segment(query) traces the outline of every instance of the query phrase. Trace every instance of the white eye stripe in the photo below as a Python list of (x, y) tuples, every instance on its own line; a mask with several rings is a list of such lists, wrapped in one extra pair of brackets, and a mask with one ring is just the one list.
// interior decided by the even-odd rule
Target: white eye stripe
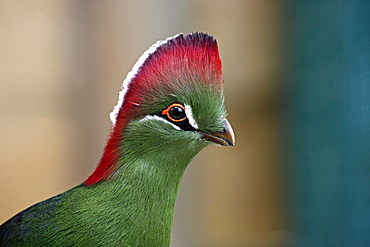
[(143, 122), (151, 120), (156, 120), (164, 122), (169, 124), (177, 130), (181, 130), (181, 128), (174, 124), (168, 121), (163, 118), (156, 115), (148, 115), (146, 116), (140, 120), (139, 121), (139, 122)]
[(193, 116), (191, 107), (189, 105), (185, 105), (185, 112), (187, 117), (190, 124), (194, 129), (198, 129), (198, 126)]

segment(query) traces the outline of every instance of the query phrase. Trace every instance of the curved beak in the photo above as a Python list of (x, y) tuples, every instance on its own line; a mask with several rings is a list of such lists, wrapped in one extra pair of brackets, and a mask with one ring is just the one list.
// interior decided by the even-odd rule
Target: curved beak
[(209, 134), (209, 133), (200, 132), (204, 139), (215, 143), (222, 146), (234, 146), (235, 142), (235, 138), (233, 130), (230, 124), (226, 118), (225, 120), (225, 124), (224, 129), (223, 131)]

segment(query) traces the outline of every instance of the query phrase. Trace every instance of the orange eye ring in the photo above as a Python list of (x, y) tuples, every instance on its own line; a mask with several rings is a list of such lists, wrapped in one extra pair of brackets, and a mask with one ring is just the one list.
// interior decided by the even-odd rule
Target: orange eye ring
[(187, 117), (186, 118), (185, 108), (182, 104), (178, 103), (173, 103), (163, 110), (161, 114), (165, 116), (171, 121), (176, 122), (180, 122), (184, 121)]

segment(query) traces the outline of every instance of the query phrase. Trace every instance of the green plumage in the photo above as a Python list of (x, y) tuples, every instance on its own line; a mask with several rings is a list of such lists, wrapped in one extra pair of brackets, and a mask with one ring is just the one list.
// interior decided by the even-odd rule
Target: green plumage
[[(50, 199), (29, 209), (30, 213), (24, 216), (31, 229), (29, 234), (20, 233), (25, 240), (19, 246), (121, 246), (145, 246), (149, 243), (153, 246), (169, 246), (174, 206), (181, 178), (188, 164), (201, 149), (208, 145), (208, 141), (202, 141), (199, 133), (188, 131), (179, 131), (163, 121), (143, 121), (137, 120), (131, 122), (125, 133), (125, 139), (122, 145), (122, 164), (111, 178), (92, 186), (79, 186), (55, 198)], [(37, 214), (48, 211), (52, 213), (39, 218)], [(205, 99), (206, 94), (197, 94), (199, 98), (194, 100)], [(49, 237), (58, 231), (58, 238)], [(36, 233), (39, 239), (32, 239)], [(122, 233), (117, 239), (117, 232)], [(202, 110), (212, 110), (208, 108)], [(160, 108), (153, 112), (158, 112)], [(18, 243), (18, 239), (13, 239)], [(44, 227), (48, 228), (46, 232)]]
[[(223, 99), (222, 89), (219, 85), (205, 84), (201, 82), (182, 78), (171, 83), (171, 88), (153, 88), (146, 94), (139, 107), (140, 111), (135, 118), (130, 120), (122, 133), (122, 139), (117, 145), (119, 156), (117, 162), (117, 169), (107, 178), (89, 186), (83, 184), (57, 196), (35, 205), (18, 214), (0, 227), (0, 246), (169, 246), (170, 240), (174, 206), (180, 182), (187, 165), (200, 150), (211, 143), (208, 139), (204, 139), (202, 133), (223, 133), (220, 138), (230, 131), (225, 127), (226, 115)], [(187, 118), (197, 123), (197, 130), (187, 122), (189, 131), (185, 131), (177, 122), (171, 122), (161, 116), (160, 112), (174, 101), (190, 107), (192, 115), (188, 112)], [(228, 139), (228, 135), (226, 139), (232, 146), (233, 136)]]

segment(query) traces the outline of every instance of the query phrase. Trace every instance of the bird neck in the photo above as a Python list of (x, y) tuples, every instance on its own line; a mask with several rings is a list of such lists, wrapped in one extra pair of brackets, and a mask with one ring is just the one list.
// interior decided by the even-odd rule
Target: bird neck
[(175, 202), (182, 174), (181, 172), (172, 173), (175, 171), (165, 172), (160, 169), (155, 169), (152, 163), (140, 159), (133, 162), (124, 164), (116, 171), (112, 177), (108, 179), (91, 186), (81, 185), (69, 191), (67, 197), (60, 206), (57, 214), (67, 228), (75, 229), (79, 234), (80, 239), (75, 241), (80, 241), (85, 244), (94, 245), (103, 243), (107, 246), (116, 246), (120, 245), (129, 246), (145, 246), (149, 243), (154, 246), (169, 246)]
[[(115, 208), (115, 213), (107, 215), (115, 226), (119, 226), (123, 237), (131, 242), (126, 244), (134, 245), (138, 244), (141, 246), (150, 243), (156, 246), (164, 246), (169, 245), (175, 203), (179, 186), (183, 172), (165, 171), (161, 169), (156, 169), (153, 163), (148, 162), (144, 160), (136, 160), (135, 162), (127, 163), (118, 169), (114, 176), (114, 181), (104, 181), (101, 186), (96, 186), (99, 194), (105, 194), (106, 210), (108, 212)], [(179, 164), (170, 164), (175, 166)]]
[[(153, 137), (152, 133), (136, 135), (135, 133), (142, 130), (133, 127), (132, 130), (125, 133), (126, 138), (120, 147), (123, 154), (118, 161), (119, 165), (115, 172), (108, 178), (90, 186), (82, 185), (71, 191), (67, 200), (63, 203), (61, 212), (69, 212), (64, 220), (72, 222), (75, 229), (80, 229), (84, 236), (91, 236), (87, 241), (92, 244), (101, 243), (108, 243), (113, 246), (118, 244), (138, 246), (144, 246), (148, 243), (158, 246), (168, 246), (170, 242), (172, 223), (175, 201), (182, 176), (191, 159), (207, 144), (201, 142), (195, 143), (187, 143), (183, 137), (181, 142), (170, 137), (161, 139), (163, 146)], [(137, 128), (141, 128), (146, 123), (140, 123)], [(193, 135), (183, 130), (183, 135)], [(151, 139), (144, 139), (148, 135)], [(108, 236), (118, 236), (113, 238)], [(96, 243), (94, 239), (99, 239)]]

